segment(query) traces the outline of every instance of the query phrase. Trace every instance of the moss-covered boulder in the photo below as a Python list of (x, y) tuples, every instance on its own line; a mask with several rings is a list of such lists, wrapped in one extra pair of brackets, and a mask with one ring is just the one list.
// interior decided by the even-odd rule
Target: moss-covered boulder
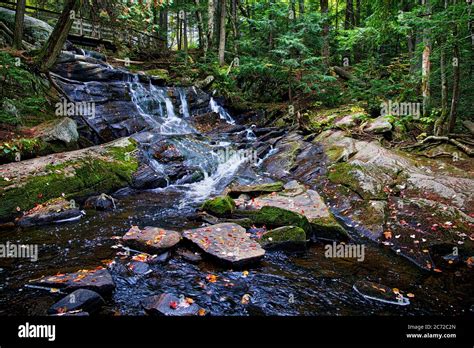
[(201, 208), (204, 211), (213, 215), (220, 217), (226, 216), (230, 216), (234, 212), (235, 208), (235, 203), (231, 197), (227, 196), (222, 196), (220, 197), (216, 197), (212, 199), (205, 201)]
[[(280, 192), (260, 196), (247, 201), (240, 199), (236, 200), (238, 210), (237, 214), (245, 214), (250, 215), (252, 220), (257, 224), (264, 224), (268, 227), (288, 226), (289, 225), (301, 227), (307, 232), (307, 237), (315, 239), (346, 240), (349, 236), (345, 230), (337, 221), (326, 205), (322, 198), (316, 191), (307, 189), (303, 186), (295, 183), (292, 185), (286, 185), (288, 188)], [(243, 209), (251, 212), (242, 213)]]
[(271, 206), (265, 206), (258, 210), (254, 211), (250, 210), (237, 210), (234, 215), (250, 218), (255, 224), (260, 225), (264, 225), (269, 228), (285, 226), (294, 226), (299, 227), (306, 231), (307, 233), (311, 233), (311, 226), (307, 218), (301, 214), (277, 207)]
[(295, 226), (284, 226), (269, 231), (263, 235), (259, 241), (264, 249), (275, 249), (296, 250), (300, 250), (306, 248), (306, 232), (302, 228)]
[(28, 210), (53, 198), (62, 197), (68, 200), (86, 198), (92, 195), (107, 192), (111, 192), (130, 184), (132, 176), (138, 166), (138, 161), (134, 155), (137, 146), (135, 142), (127, 137), (110, 143), (85, 149), (18, 162), (10, 163), (0, 167), (0, 221), (10, 220)]

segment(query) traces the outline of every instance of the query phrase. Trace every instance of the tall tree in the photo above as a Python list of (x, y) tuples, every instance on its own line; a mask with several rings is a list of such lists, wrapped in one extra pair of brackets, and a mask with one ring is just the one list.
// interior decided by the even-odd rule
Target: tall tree
[[(423, 117), (428, 117), (430, 109), (431, 103), (430, 76), (431, 78), (431, 31), (427, 23), (423, 32), (423, 41), (424, 49), (422, 55), (422, 86), (423, 108)], [(431, 5), (430, 0), (423, 0), (425, 7), (425, 14), (428, 22), (431, 16)]]
[(82, 0), (66, 0), (63, 10), (56, 25), (44, 46), (36, 59), (36, 64), (40, 72), (46, 72), (55, 65), (56, 60), (60, 53), (66, 40), (71, 27), (82, 4)]
[(194, 0), (194, 1), (196, 8), (196, 19), (198, 28), (199, 46), (202, 50), (203, 48), (206, 54), (207, 51), (207, 37), (204, 33), (203, 17), (202, 14), (200, 6), (200, 0)]
[[(453, 132), (455, 125), (457, 116), (457, 112), (458, 104), (460, 96), (460, 56), (459, 42), (458, 31), (458, 25), (454, 20), (453, 27), (453, 38), (454, 42), (453, 49), (453, 85), (451, 106), (448, 125), (449, 132)], [(458, 2), (455, 0), (452, 1), (456, 4)]]
[(348, 30), (354, 27), (354, 13), (353, 0), (347, 0), (346, 3), (345, 20), (344, 25), (344, 29)]
[(226, 1), (224, 0), (220, 0), (220, 20), (219, 41), (219, 49), (218, 51), (219, 63), (222, 67), (225, 63), (225, 57), (226, 35)]
[(18, 50), (22, 48), (22, 43), (24, 27), (24, 18), (25, 14), (26, 0), (17, 0), (15, 18), (15, 24), (13, 42), (13, 48)]
[(322, 51), (323, 61), (327, 68), (330, 64), (330, 56), (329, 35), (329, 30), (330, 30), (329, 26), (328, 9), (329, 11), (328, 4), (328, 0), (320, 0), (320, 4), (321, 12), (322, 13), (324, 17), (323, 32), (323, 44)]
[(215, 17), (216, 1), (218, 0), (208, 0), (208, 17), (207, 34), (207, 38), (208, 46), (209, 48), (213, 47), (214, 39), (214, 23)]
[(168, 47), (168, 4), (169, 0), (166, 0), (166, 4), (162, 4), (162, 6), (160, 10), (159, 19), (159, 35), (161, 43), (163, 49), (167, 49)]

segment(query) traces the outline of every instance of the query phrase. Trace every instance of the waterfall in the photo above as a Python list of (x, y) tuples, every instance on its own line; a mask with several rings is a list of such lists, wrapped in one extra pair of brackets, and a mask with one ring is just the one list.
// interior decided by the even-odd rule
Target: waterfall
[(190, 116), (188, 104), (186, 96), (186, 94), (183, 89), (184, 88), (177, 88), (178, 93), (179, 93), (181, 105), (180, 108), (180, 114), (181, 114), (186, 118), (190, 118)]
[(212, 111), (213, 112), (219, 114), (220, 118), (224, 120), (230, 124), (235, 124), (235, 121), (226, 110), (215, 101), (213, 97), (211, 97), (210, 101), (209, 106)]

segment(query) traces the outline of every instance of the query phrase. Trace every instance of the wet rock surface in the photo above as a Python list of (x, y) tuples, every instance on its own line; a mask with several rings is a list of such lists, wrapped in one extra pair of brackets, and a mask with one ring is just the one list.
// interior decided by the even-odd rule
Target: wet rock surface
[(74, 202), (67, 201), (61, 198), (51, 200), (28, 211), (17, 221), (17, 224), (22, 227), (29, 227), (54, 223), (57, 223), (65, 221), (69, 221), (81, 218), (83, 214), (80, 209), (79, 210)]
[(81, 312), (92, 313), (98, 311), (104, 303), (104, 299), (97, 293), (93, 291), (85, 289), (78, 289), (65, 297), (50, 307), (47, 314), (62, 314), (70, 312)]
[(30, 280), (30, 284), (46, 287), (63, 289), (64, 291), (71, 292), (80, 289), (86, 289), (94, 291), (102, 295), (109, 295), (115, 289), (115, 284), (108, 270), (101, 268), (100, 269), (86, 270), (81, 270), (74, 273), (58, 274), (54, 276), (47, 276), (34, 280)]
[(188, 298), (180, 298), (168, 293), (164, 293), (166, 294), (157, 295), (149, 297), (142, 301), (142, 305), (144, 309), (148, 314), (153, 315), (178, 316), (202, 316), (207, 314), (207, 311), (198, 305), (192, 300)]
[(180, 242), (181, 236), (177, 231), (167, 230), (161, 228), (148, 226), (141, 229), (134, 225), (124, 236), (123, 239), (124, 244), (141, 251), (159, 254), (173, 247)]
[(258, 261), (264, 256), (265, 252), (258, 243), (250, 239), (245, 229), (236, 224), (228, 223), (223, 223), (212, 226), (189, 230), (183, 232), (183, 237), (196, 245), (206, 253), (220, 260), (233, 266), (241, 266)]
[(259, 241), (263, 248), (267, 250), (304, 250), (306, 247), (306, 234), (304, 230), (298, 227), (292, 226), (282, 226), (284, 227), (277, 228), (264, 233)]

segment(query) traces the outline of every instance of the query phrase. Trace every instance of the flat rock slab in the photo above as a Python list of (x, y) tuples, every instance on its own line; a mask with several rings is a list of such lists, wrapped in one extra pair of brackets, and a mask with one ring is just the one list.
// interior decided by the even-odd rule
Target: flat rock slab
[(25, 213), (17, 222), (19, 226), (26, 227), (36, 226), (49, 224), (57, 222), (70, 221), (80, 218), (83, 214), (76, 206), (76, 205), (62, 198), (61, 198), (51, 200), (32, 209)]
[(172, 294), (165, 293), (160, 295), (155, 295), (147, 298), (142, 301), (142, 306), (147, 314), (154, 315), (177, 316), (202, 316), (207, 314), (208, 312), (195, 303), (190, 303), (177, 297)]
[(223, 223), (206, 227), (190, 230), (183, 232), (183, 237), (195, 244), (206, 253), (220, 260), (233, 266), (240, 266), (257, 261), (264, 256), (265, 250), (257, 243), (249, 238), (249, 235), (243, 227), (233, 223)]
[(48, 309), (48, 314), (58, 314), (67, 313), (73, 311), (79, 311), (91, 313), (97, 311), (104, 303), (103, 298), (96, 292), (86, 289), (78, 289), (65, 297), (53, 305)]
[(54, 276), (43, 277), (29, 282), (33, 285), (37, 285), (46, 287), (57, 288), (70, 292), (80, 289), (88, 289), (96, 292), (102, 295), (109, 295), (115, 288), (115, 284), (108, 270), (103, 268), (91, 270), (81, 270), (74, 273), (58, 274)]
[(389, 304), (404, 306), (409, 305), (410, 303), (409, 299), (401, 294), (398, 289), (393, 289), (384, 285), (372, 282), (366, 281), (358, 281), (353, 285), (353, 289), (364, 298)]
[(123, 239), (124, 244), (136, 249), (150, 253), (161, 253), (166, 250), (169, 249), (178, 244), (181, 239), (181, 235), (177, 232), (156, 227), (146, 227), (141, 229), (134, 225), (125, 235)]
[[(281, 192), (257, 197), (250, 201), (245, 203), (245, 206), (239, 205), (238, 209), (259, 209), (265, 206), (271, 206), (291, 211), (305, 216), (310, 222), (313, 220), (323, 218), (329, 218), (331, 214), (328, 208), (318, 193), (312, 190), (300, 191), (286, 190)], [(239, 201), (235, 203), (241, 203)]]

